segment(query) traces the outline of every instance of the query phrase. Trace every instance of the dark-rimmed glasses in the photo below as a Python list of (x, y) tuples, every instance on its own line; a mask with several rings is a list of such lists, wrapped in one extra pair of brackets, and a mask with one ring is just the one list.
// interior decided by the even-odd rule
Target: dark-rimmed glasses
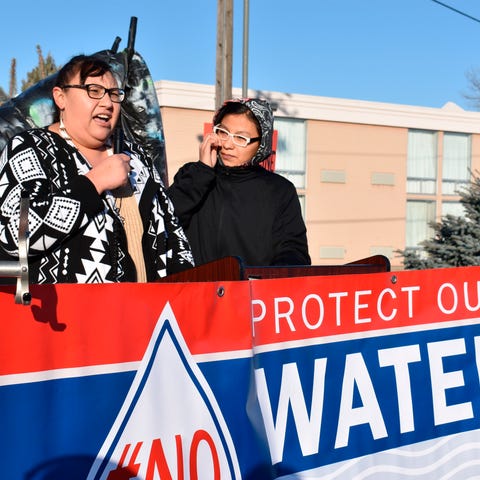
[(61, 89), (72, 88), (76, 88), (85, 90), (90, 98), (100, 100), (98, 99), (102, 99), (107, 92), (112, 102), (116, 103), (120, 103), (124, 100), (125, 96), (125, 91), (120, 88), (106, 88), (100, 85), (96, 84), (88, 84), (84, 85), (74, 84), (64, 85)]
[(234, 144), (240, 147), (247, 147), (251, 143), (255, 142), (261, 139), (261, 137), (255, 137), (251, 138), (241, 135), (237, 134), (233, 134), (218, 125), (213, 127), (213, 132), (218, 136), (221, 141), (227, 141), (230, 137)]

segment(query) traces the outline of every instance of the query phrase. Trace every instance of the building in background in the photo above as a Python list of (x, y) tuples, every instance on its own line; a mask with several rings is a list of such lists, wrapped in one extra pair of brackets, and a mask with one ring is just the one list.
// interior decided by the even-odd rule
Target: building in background
[[(402, 269), (402, 258), (395, 251), (418, 246), (419, 242), (431, 236), (430, 222), (440, 220), (446, 213), (463, 214), (456, 188), (469, 182), (471, 172), (480, 172), (480, 112), (466, 111), (449, 102), (441, 109), (273, 92), (249, 91), (250, 96), (259, 96), (270, 100), (275, 109), (275, 127), (278, 131), (275, 170), (288, 178), (296, 185), (303, 208), (312, 263), (318, 265), (346, 263), (377, 254), (389, 257), (393, 269)], [(215, 104), (214, 86), (161, 80), (155, 83), (163, 120), (169, 181), (184, 163), (198, 160), (198, 148), (205, 124), (211, 122)], [(241, 96), (241, 89), (233, 89), (234, 96)]]

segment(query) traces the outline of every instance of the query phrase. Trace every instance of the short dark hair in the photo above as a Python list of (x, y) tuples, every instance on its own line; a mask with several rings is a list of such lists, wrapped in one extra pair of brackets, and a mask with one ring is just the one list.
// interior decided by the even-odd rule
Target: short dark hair
[(79, 72), (80, 78), (79, 84), (83, 85), (87, 77), (99, 77), (109, 72), (113, 74), (113, 70), (109, 64), (103, 60), (93, 55), (77, 55), (69, 60), (59, 71), (56, 78), (55, 86), (60, 87), (60, 88), (70, 83), (71, 79)]
[(244, 114), (255, 124), (259, 135), (263, 134), (258, 120), (254, 114), (248, 106), (242, 103), (235, 101), (228, 101), (222, 105), (216, 113), (213, 120), (214, 125), (221, 123), (224, 117), (229, 114), (237, 115)]

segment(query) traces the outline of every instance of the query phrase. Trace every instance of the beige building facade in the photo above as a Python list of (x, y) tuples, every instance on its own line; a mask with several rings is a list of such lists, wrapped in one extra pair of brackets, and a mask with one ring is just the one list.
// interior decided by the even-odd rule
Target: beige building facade
[[(480, 113), (464, 110), (451, 102), (439, 109), (283, 93), (249, 91), (249, 97), (258, 96), (269, 99), (275, 110), (275, 127), (278, 131), (275, 170), (293, 181), (297, 188), (303, 209), (312, 263), (318, 265), (346, 263), (377, 254), (387, 255), (394, 269), (402, 269), (402, 257), (395, 251), (418, 247), (420, 241), (431, 236), (430, 222), (440, 220), (445, 213), (462, 214), (457, 189), (469, 181), (471, 173), (480, 171)], [(155, 82), (163, 122), (169, 182), (184, 163), (198, 160), (198, 148), (205, 124), (211, 122), (215, 104), (215, 86), (167, 81)], [(233, 96), (240, 96), (242, 91), (234, 89)]]

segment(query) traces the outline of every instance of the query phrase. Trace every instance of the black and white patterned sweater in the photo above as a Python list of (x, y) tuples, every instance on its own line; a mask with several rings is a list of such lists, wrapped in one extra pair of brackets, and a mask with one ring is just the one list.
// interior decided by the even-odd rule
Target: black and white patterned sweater
[[(99, 196), (94, 186), (85, 175), (90, 167), (78, 150), (57, 134), (44, 128), (24, 132), (11, 138), (0, 156), (0, 250), (4, 259), (18, 258), (18, 230), (20, 201), (22, 190), (28, 191), (30, 198), (29, 221), (29, 263), (31, 283), (75, 283), (136, 282), (136, 272), (132, 259), (128, 253), (126, 235), (113, 197), (109, 191)], [(142, 245), (148, 282), (191, 267), (195, 264), (188, 241), (174, 213), (173, 206), (167, 196), (159, 175), (140, 147), (126, 141), (134, 174), (134, 196), (137, 201), (144, 228)]]

